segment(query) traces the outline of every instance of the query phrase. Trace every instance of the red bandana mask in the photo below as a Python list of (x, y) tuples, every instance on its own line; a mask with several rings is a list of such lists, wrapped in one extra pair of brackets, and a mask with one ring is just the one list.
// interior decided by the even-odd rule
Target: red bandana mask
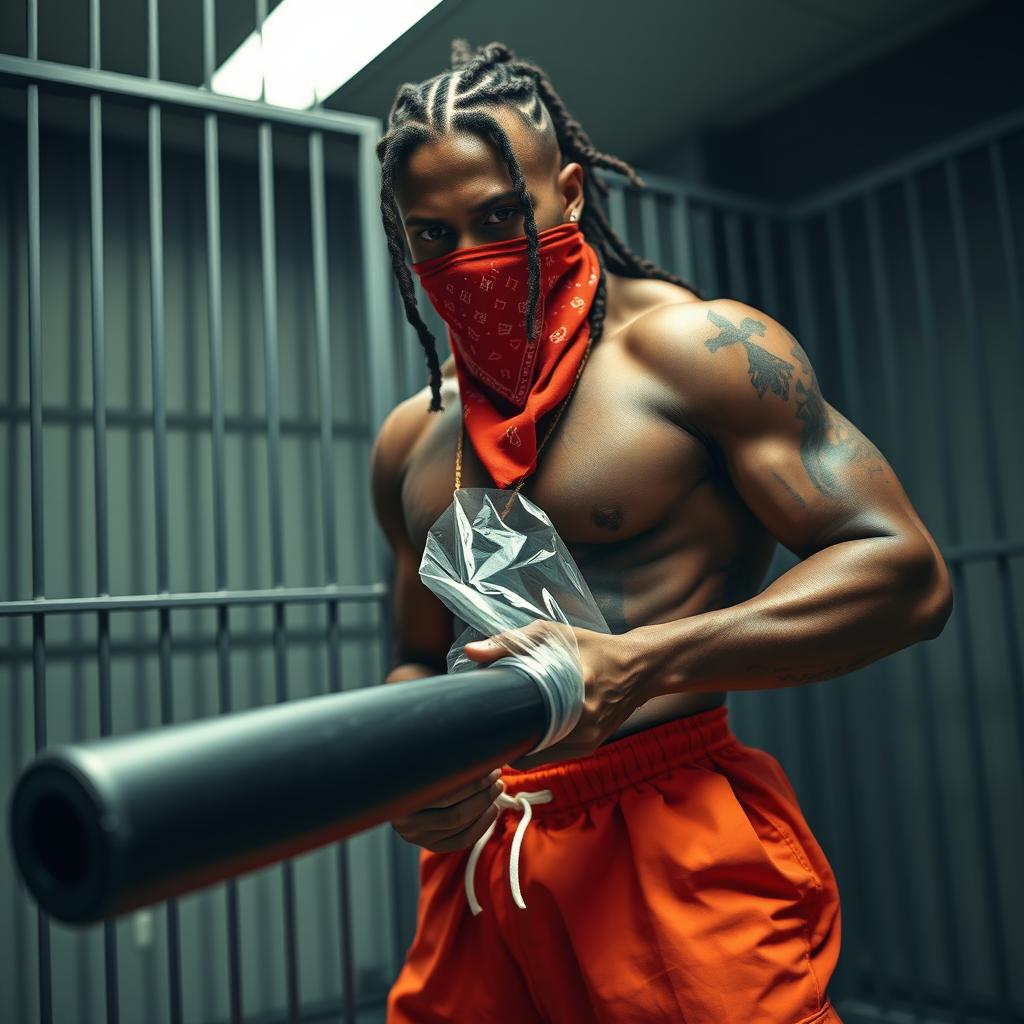
[(507, 487), (537, 468), (537, 421), (566, 397), (572, 387), (589, 338), (588, 316), (596, 290), (600, 269), (598, 257), (575, 222), (565, 222), (538, 233), (541, 280), (538, 312), (543, 311), (543, 329), (532, 345), (527, 343), (525, 325), (528, 271), (525, 236), (459, 250), (413, 264), (425, 292), (448, 327), (449, 343), (455, 362), (465, 425), (477, 454), (499, 487)]

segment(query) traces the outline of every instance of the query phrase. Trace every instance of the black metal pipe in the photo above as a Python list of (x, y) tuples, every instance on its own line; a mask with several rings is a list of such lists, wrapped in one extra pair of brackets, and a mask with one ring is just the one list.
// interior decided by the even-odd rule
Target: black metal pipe
[(21, 773), (8, 806), (11, 839), (19, 871), (30, 893), (49, 914), (70, 924), (88, 924), (177, 896), (276, 863), (411, 812), (441, 794), (523, 754), (539, 741), (546, 727), (547, 711), (539, 689), (525, 672), (508, 664), (449, 675), (370, 687), (44, 750)]

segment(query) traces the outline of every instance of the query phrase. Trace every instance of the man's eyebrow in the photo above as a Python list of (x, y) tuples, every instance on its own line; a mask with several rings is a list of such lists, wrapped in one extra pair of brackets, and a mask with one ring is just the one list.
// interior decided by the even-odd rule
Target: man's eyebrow
[[(477, 212), (495, 204), (508, 201), (512, 199), (518, 199), (518, 191), (511, 189), (493, 195), (471, 207), (469, 212)], [(408, 216), (403, 223), (410, 226), (416, 224), (434, 224), (444, 221), (440, 218), (427, 218), (415, 216)]]

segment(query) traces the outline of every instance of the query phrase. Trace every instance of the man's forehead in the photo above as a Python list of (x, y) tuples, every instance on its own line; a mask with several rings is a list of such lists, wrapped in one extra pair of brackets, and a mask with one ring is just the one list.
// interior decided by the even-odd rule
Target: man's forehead
[[(412, 151), (395, 176), (396, 196), (405, 204), (429, 200), (431, 196), (450, 196), (450, 200), (465, 198), (468, 205), (486, 198), (486, 194), (509, 186), (510, 180), (507, 165), (496, 145), (476, 132), (453, 130), (440, 138), (423, 143)], [(529, 183), (545, 179), (557, 170), (558, 161), (552, 158), (550, 139), (547, 146), (539, 133), (524, 124), (513, 111), (490, 111), (505, 130), (518, 163)]]

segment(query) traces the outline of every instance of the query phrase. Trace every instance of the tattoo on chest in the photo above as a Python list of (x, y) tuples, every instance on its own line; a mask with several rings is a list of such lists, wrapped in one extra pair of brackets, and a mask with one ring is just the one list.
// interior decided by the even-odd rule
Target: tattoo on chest
[[(827, 497), (837, 497), (843, 492), (838, 471), (852, 464), (860, 464), (870, 475), (884, 474), (886, 462), (880, 450), (844, 416), (825, 402), (809, 359), (798, 341), (786, 330), (791, 344), (790, 353), (801, 366), (794, 387), (794, 414), (801, 423), (800, 445), (801, 459), (809, 479), (819, 493)], [(704, 341), (711, 353), (730, 344), (743, 344), (748, 356), (748, 375), (760, 399), (769, 389), (787, 404), (794, 365), (779, 358), (751, 339), (752, 335), (765, 336), (766, 324), (746, 316), (737, 327), (721, 314), (709, 309), (708, 318), (719, 330), (719, 334)], [(775, 477), (798, 505), (805, 506), (807, 502), (776, 472)]]

